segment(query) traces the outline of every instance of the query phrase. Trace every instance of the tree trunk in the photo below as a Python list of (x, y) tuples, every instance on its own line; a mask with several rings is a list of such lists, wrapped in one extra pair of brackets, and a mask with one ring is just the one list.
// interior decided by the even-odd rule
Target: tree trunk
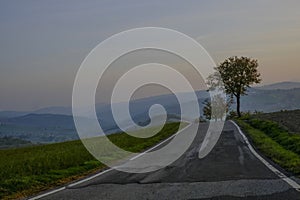
[(241, 117), (240, 106), (240, 95), (238, 95), (236, 96), (237, 102), (237, 113), (238, 117)]

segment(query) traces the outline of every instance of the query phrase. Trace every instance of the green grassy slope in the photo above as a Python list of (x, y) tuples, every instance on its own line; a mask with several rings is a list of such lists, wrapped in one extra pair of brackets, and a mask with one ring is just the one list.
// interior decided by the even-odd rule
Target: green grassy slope
[[(0, 199), (9, 198), (23, 197), (51, 187), (59, 185), (77, 178), (93, 171), (105, 168), (105, 165), (94, 159), (85, 148), (80, 141), (72, 141), (68, 142), (60, 143), (22, 148), (12, 149), (0, 150)], [(124, 133), (114, 134), (108, 136), (110, 140), (121, 148), (134, 152), (140, 152), (152, 146), (162, 140), (177, 132), (180, 123), (171, 123), (166, 125), (159, 133), (152, 137), (144, 139), (130, 136)]]
[(286, 129), (290, 132), (295, 133), (299, 133), (300, 135), (300, 110), (294, 110), (290, 111), (283, 111), (279, 112), (267, 113), (260, 114), (254, 117), (264, 120), (270, 120), (276, 122)]
[(300, 174), (300, 135), (291, 134), (281, 127), (276, 122), (268, 121), (257, 119), (249, 119), (244, 121), (240, 120), (237, 120), (238, 123), (259, 151), (279, 165), (284, 168), (288, 171), (293, 173), (299, 176)]

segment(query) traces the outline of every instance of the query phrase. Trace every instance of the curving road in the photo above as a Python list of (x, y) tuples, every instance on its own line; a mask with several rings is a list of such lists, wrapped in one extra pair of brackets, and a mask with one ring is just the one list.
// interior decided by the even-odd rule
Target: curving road
[(141, 199), (239, 199), (243, 198), (248, 199), (300, 199), (300, 192), (293, 187), (298, 187), (299, 180), (292, 177), (288, 178), (279, 171), (284, 171), (280, 168), (271, 166), (267, 167), (268, 163), (263, 163), (248, 145), (236, 126), (231, 122), (226, 122), (223, 132), (217, 144), (209, 155), (203, 159), (198, 159), (198, 151), (203, 138), (203, 134), (207, 128), (207, 124), (200, 124), (200, 130), (195, 140), (187, 152), (179, 159), (168, 167), (155, 172), (143, 174), (132, 174), (110, 170), (103, 173), (99, 174), (95, 178), (61, 188), (57, 191), (53, 191), (49, 193), (45, 193), (40, 196), (34, 197), (46, 200), (55, 199), (84, 199), (88, 200), (93, 199), (120, 199), (124, 200)]

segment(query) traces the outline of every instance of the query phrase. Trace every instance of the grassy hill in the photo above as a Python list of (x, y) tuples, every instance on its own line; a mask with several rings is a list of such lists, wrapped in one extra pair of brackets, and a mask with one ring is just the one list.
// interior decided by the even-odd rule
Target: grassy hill
[(280, 127), (276, 122), (262, 120), (255, 118), (251, 119), (248, 119), (244, 121), (238, 119), (237, 121), (247, 135), (258, 150), (267, 157), (280, 166), (296, 176), (300, 177), (300, 135), (295, 134), (291, 134), (285, 130)]
[(266, 113), (257, 115), (258, 118), (261, 119), (266, 120), (270, 120), (276, 122), (289, 131), (289, 132), (294, 133), (299, 133), (300, 135), (300, 110), (294, 110), (290, 111), (283, 111), (270, 113)]
[(300, 95), (300, 88), (295, 89), (279, 90), (264, 90), (252, 88), (250, 89), (249, 90), (248, 95), (242, 97), (241, 105), (241, 109), (244, 111), (255, 111), (270, 112), (274, 112), (282, 110), (293, 110), (300, 109), (300, 101), (299, 103)]
[[(60, 143), (44, 145), (13, 149), (0, 150), (0, 199), (22, 197), (71, 181), (93, 171), (105, 168), (105, 165), (94, 159), (85, 148), (79, 140)], [(124, 133), (113, 134), (108, 136), (111, 141), (123, 149), (133, 152), (140, 152), (152, 146), (162, 140), (177, 132), (179, 127), (179, 123), (166, 124), (159, 133), (152, 137), (144, 139), (130, 136)]]
[(285, 82), (281, 82), (268, 85), (260, 86), (261, 87), (256, 87), (257, 89), (268, 90), (284, 90), (291, 89), (300, 88), (300, 82), (291, 82), (287, 81)]
[(300, 177), (300, 120), (300, 110), (295, 110), (293, 111), (286, 111), (245, 116), (243, 120), (237, 120), (239, 124), (249, 137), (259, 151), (279, 165), (288, 171)]

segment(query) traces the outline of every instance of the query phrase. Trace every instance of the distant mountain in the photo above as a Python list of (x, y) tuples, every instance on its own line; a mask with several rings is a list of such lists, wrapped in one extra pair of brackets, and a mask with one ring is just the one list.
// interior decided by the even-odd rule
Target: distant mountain
[(241, 109), (244, 111), (255, 111), (270, 112), (274, 112), (282, 110), (291, 110), (300, 109), (300, 88), (293, 89), (277, 90), (263, 90), (261, 89), (251, 88), (248, 93), (248, 95), (242, 97), (241, 100)]
[[(60, 142), (62, 141), (78, 139), (77, 133), (73, 119), (73, 116), (69, 115), (47, 114), (35, 114), (31, 113), (22, 116), (0, 119), (0, 137), (13, 137), (18, 138), (36, 143), (45, 143)], [(131, 101), (129, 104), (130, 113), (131, 117), (135, 123), (143, 126), (148, 124), (150, 120), (148, 112), (151, 106), (155, 104), (159, 104), (163, 106), (168, 113), (167, 120), (170, 121), (178, 121), (181, 114), (179, 103), (174, 94), (167, 94), (169, 95), (164, 95), (152, 97)], [(97, 114), (99, 123), (106, 134), (121, 132), (121, 130), (116, 123), (113, 116), (110, 104), (102, 105), (97, 106)], [(131, 120), (125, 116), (121, 116), (121, 121), (126, 129), (132, 129), (136, 127), (132, 124), (128, 122)], [(190, 93), (185, 94), (180, 94), (186, 97), (186, 101), (184, 103), (186, 108), (189, 109), (190, 101)], [(200, 96), (207, 98), (209, 93), (200, 90), (197, 94), (200, 99)], [(191, 115), (192, 109), (188, 116), (184, 116), (185, 120), (194, 119)], [(126, 106), (126, 103), (118, 103), (113, 106)], [(154, 114), (158, 117), (163, 113), (158, 112)], [(90, 119), (86, 118), (81, 118), (89, 122)], [(199, 99), (199, 102), (205, 101)], [(201, 108), (202, 104), (201, 104), (199, 109), (202, 110)]]
[[(268, 100), (272, 94), (279, 93), (283, 95), (289, 95), (298, 91), (280, 92), (274, 90), (289, 90), (297, 88), (300, 88), (300, 82), (281, 82), (279, 83), (251, 88), (248, 96), (244, 97), (245, 101), (244, 108), (245, 110), (249, 109), (251, 110), (256, 109), (260, 105), (254, 105), (253, 100), (253, 95), (261, 101), (268, 101)], [(131, 111), (136, 114), (142, 114), (148, 111), (149, 107), (155, 103), (159, 103), (173, 110), (172, 112), (177, 109), (173, 106), (178, 103), (175, 98), (173, 94), (167, 94), (135, 100), (131, 101)], [(72, 115), (72, 107), (55, 106), (57, 107), (48, 107), (33, 111), (29, 112), (5, 111), (0, 111), (0, 119), (8, 118), (12, 118), (26, 115), (31, 114), (43, 114), (66, 115)], [(111, 121), (112, 115), (110, 110), (111, 104), (96, 104), (96, 109), (98, 116), (107, 115), (101, 120), (106, 121), (106, 118), (110, 118), (109, 121)], [(276, 98), (271, 101), (277, 102), (278, 108), (275, 107), (277, 106), (271, 105), (277, 110), (283, 107), (288, 107), (288, 105), (284, 105), (285, 100), (283, 102), (281, 97), (279, 101), (279, 99)], [(208, 93), (204, 91), (198, 91), (197, 94), (200, 102), (206, 98), (208, 98)], [(119, 103), (120, 106), (125, 103)], [(268, 102), (264, 102), (264, 106)], [(257, 95), (263, 95), (260, 97)], [(253, 92), (256, 91), (256, 93)]]
[(25, 112), (11, 111), (0, 111), (0, 119), (11, 118), (15, 117), (22, 116), (29, 114), (29, 112)]
[(291, 89), (300, 88), (300, 82), (279, 82), (281, 83), (277, 83), (263, 86), (259, 87), (256, 87), (256, 89), (267, 90), (286, 90)]
[[(34, 143), (49, 143), (66, 141), (79, 139), (76, 128), (74, 123), (73, 116), (67, 115), (45, 114), (27, 114), (27, 115), (11, 118), (0, 119), (0, 137), (12, 137), (33, 142)], [(103, 129), (106, 134), (114, 133), (122, 131), (117, 127), (114, 121), (105, 120), (105, 122), (101, 121), (100, 123), (104, 123)], [(85, 118), (81, 118), (84, 123), (89, 123), (91, 119)]]
[(58, 128), (62, 127), (68, 129), (74, 129), (74, 125), (73, 118), (72, 116), (64, 115), (44, 114), (28, 114), (28, 115), (17, 117), (1, 120), (2, 123), (9, 124), (17, 124), (21, 126), (26, 126), (31, 127), (29, 126), (48, 128)]
[(72, 115), (72, 108), (70, 107), (65, 107), (59, 106), (61, 107), (48, 107), (37, 110), (32, 112), (32, 113), (37, 114), (51, 114), (68, 115)]
[(67, 115), (72, 115), (72, 112), (71, 107), (47, 107), (38, 110), (32, 111), (0, 111), (0, 119), (5, 119), (19, 117), (24, 116), (30, 114), (50, 114)]
[(49, 143), (65, 141), (78, 139), (77, 132), (76, 132), (72, 116), (63, 115), (43, 114), (30, 114), (26, 115), (12, 118), (8, 118), (0, 120), (0, 138), (6, 137), (10, 137), (17, 138), (35, 143)]
[[(35, 143), (47, 143), (78, 139), (77, 133), (71, 113), (71, 107), (52, 107), (41, 109), (30, 114), (26, 112), (14, 112), (12, 111), (0, 112), (0, 137), (12, 137), (17, 138)], [(241, 111), (251, 111), (274, 112), (282, 110), (291, 110), (300, 109), (300, 88), (288, 89), (287, 84), (291, 87), (296, 87), (298, 83), (278, 83), (263, 89), (263, 87), (257, 88), (250, 88), (247, 95), (242, 97), (241, 106)], [(168, 121), (178, 120), (181, 115), (181, 111), (179, 103), (174, 94), (166, 94), (142, 99), (134, 100), (129, 103), (129, 108), (132, 120), (137, 124), (144, 126), (150, 122), (149, 111), (150, 107), (155, 104), (159, 104), (164, 107), (168, 115)], [(105, 133), (109, 134), (122, 131), (117, 125), (113, 116), (110, 104), (97, 104), (96, 109), (99, 122)], [(197, 91), (196, 94), (198, 99), (200, 112), (202, 114), (203, 104), (204, 100), (210, 96), (207, 91)], [(181, 93), (185, 98), (183, 103), (187, 109), (192, 109), (191, 104), (191, 93)], [(125, 115), (120, 118), (126, 129), (136, 129), (129, 121), (131, 120)], [(187, 115), (182, 117), (186, 120), (191, 120), (195, 117), (190, 115), (194, 110), (190, 110)], [(113, 106), (120, 107), (126, 106), (126, 103), (118, 103)], [(162, 115), (159, 110), (155, 114), (156, 118)], [(89, 118), (84, 118), (88, 123)], [(235, 110), (235, 104), (231, 107)], [(272, 87), (277, 89), (267, 89)], [(50, 112), (46, 114), (39, 113)], [(64, 114), (55, 114), (57, 113), (66, 113)]]

